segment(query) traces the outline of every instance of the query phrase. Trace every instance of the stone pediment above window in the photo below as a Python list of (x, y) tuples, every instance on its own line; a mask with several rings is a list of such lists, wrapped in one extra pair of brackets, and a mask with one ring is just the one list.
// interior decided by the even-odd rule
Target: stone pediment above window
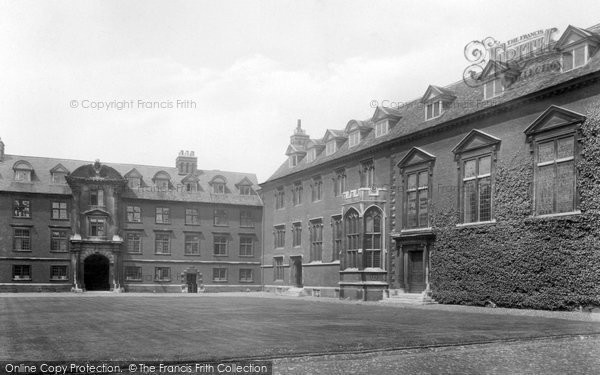
[(170, 176), (167, 172), (163, 171), (158, 171), (154, 176), (152, 180), (154, 181), (159, 180), (169, 180), (169, 182), (171, 178)]
[(323, 142), (325, 143), (326, 147), (326, 155), (331, 155), (336, 152), (343, 143), (347, 139), (347, 135), (346, 135), (344, 130), (338, 130), (328, 129), (325, 134), (323, 138)]
[(52, 173), (62, 173), (66, 174), (70, 173), (68, 169), (63, 166), (63, 165), (59, 163), (49, 171)]
[(141, 180), (142, 176), (141, 173), (135, 168), (132, 169), (123, 176), (126, 178), (140, 178)]
[(563, 50), (572, 47), (577, 44), (585, 42), (596, 44), (600, 43), (600, 36), (587, 30), (583, 29), (570, 25), (569, 25), (563, 33), (557, 42), (555, 46), (558, 50)]
[(466, 152), (478, 150), (482, 150), (487, 148), (491, 151), (497, 151), (501, 140), (498, 138), (486, 133), (476, 129), (474, 129), (462, 139), (452, 151), (457, 157), (462, 154)]
[(559, 106), (552, 105), (547, 109), (535, 120), (524, 131), (530, 141), (532, 135), (561, 128), (567, 128), (571, 129), (578, 124), (586, 120), (586, 116)]
[(13, 170), (22, 170), (33, 171), (33, 169), (32, 165), (28, 162), (24, 160), (20, 160), (16, 162), (15, 162), (13, 166)]
[(378, 106), (375, 111), (371, 119), (371, 121), (375, 123), (381, 120), (387, 119), (391, 119), (394, 123), (402, 117), (402, 113), (396, 109), (380, 106)]
[(208, 183), (212, 188), (212, 192), (216, 194), (221, 194), (230, 193), (229, 189), (227, 187), (227, 181), (225, 177), (221, 175), (215, 175)]
[(109, 212), (100, 208), (94, 208), (83, 212), (84, 215), (89, 216), (110, 216)]
[(401, 170), (407, 167), (415, 165), (424, 164), (431, 164), (435, 161), (436, 157), (432, 154), (429, 153), (418, 147), (414, 147), (408, 151), (404, 157), (396, 164)]
[(426, 91), (421, 100), (422, 103), (428, 103), (440, 100), (446, 102), (452, 102), (456, 97), (452, 91), (438, 86), (430, 85), (429, 86)]

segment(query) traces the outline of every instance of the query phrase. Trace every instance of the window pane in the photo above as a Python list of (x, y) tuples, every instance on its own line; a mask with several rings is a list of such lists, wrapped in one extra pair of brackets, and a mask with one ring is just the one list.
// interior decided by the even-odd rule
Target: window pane
[(417, 185), (417, 175), (415, 174), (410, 174), (409, 176), (408, 174), (407, 189), (410, 190), (416, 189)]
[(574, 211), (575, 178), (574, 167), (573, 162), (565, 162), (557, 164), (557, 177), (556, 188), (557, 194), (556, 211), (557, 213)]
[(427, 187), (428, 185), (428, 172), (424, 171), (425, 172), (420, 172), (418, 176), (418, 186), (422, 188), (423, 187)]
[(557, 143), (557, 157), (558, 159), (570, 157), (574, 156), (574, 139), (573, 137), (569, 137), (567, 138), (563, 138), (558, 140)]
[(562, 61), (563, 65), (563, 71), (567, 71), (573, 69), (573, 57), (571, 53), (563, 53), (563, 57)]
[(373, 216), (367, 216), (366, 219), (366, 233), (372, 233), (373, 231)]
[(419, 192), (419, 226), (423, 227), (427, 226), (428, 222), (428, 190), (422, 190), (420, 191)]
[(554, 141), (550, 142), (548, 142), (539, 144), (538, 149), (538, 159), (540, 163), (551, 161), (555, 160), (554, 145)]
[(440, 110), (441, 102), (436, 102), (432, 105), (434, 106), (434, 111), (433, 115), (434, 117), (438, 117), (440, 114)]
[(464, 163), (464, 177), (466, 178), (475, 177), (476, 175), (476, 160), (469, 160)]
[(477, 203), (476, 182), (475, 180), (471, 180), (464, 183), (464, 223), (473, 222), (477, 220)]
[(479, 171), (478, 175), (482, 175), (489, 174), (491, 171), (491, 158), (490, 156), (486, 156), (479, 159)]
[(426, 118), (429, 119), (433, 117), (433, 106), (432, 104), (428, 104), (426, 107)]
[(554, 165), (549, 165), (547, 166), (539, 167), (538, 172), (537, 197), (536, 198), (537, 214), (549, 214), (553, 212), (553, 203), (554, 181)]
[(480, 214), (479, 221), (487, 221), (491, 220), (491, 185), (490, 176), (479, 180), (479, 210)]
[(579, 67), (584, 65), (585, 63), (585, 46), (581, 46), (581, 47), (575, 49), (574, 52), (574, 67)]
[(407, 207), (407, 225), (409, 228), (413, 228), (417, 226), (417, 193), (415, 192), (410, 192), (409, 194), (408, 192)]
[(496, 79), (494, 82), (494, 96), (496, 96), (502, 94), (503, 90), (503, 87), (501, 79)]

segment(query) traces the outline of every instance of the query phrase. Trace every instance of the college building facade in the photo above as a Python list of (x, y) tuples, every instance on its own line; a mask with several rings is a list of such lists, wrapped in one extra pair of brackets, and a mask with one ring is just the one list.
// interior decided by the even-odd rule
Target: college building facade
[[(540, 33), (519, 47), (500, 48), (475, 76), (447, 86), (425, 85), (422, 97), (397, 108), (377, 107), (370, 119), (349, 121), (344, 129), (327, 129), (322, 138), (309, 138), (299, 120), (286, 151), (287, 159), (261, 187), (264, 206), (264, 283), (267, 290), (367, 300), (411, 296), (424, 302), (432, 297), (441, 302), (482, 304), (496, 302), (502, 305), (559, 309), (570, 304), (599, 302), (598, 286), (600, 267), (597, 233), (590, 229), (592, 207), (583, 200), (582, 189), (587, 189), (579, 165), (585, 155), (586, 139), (581, 129), (590, 123), (587, 113), (600, 105), (600, 26), (585, 29), (569, 26), (557, 39), (552, 38), (552, 32)], [(560, 302), (546, 302), (560, 288)]]
[(0, 140), (0, 291), (84, 291), (97, 290), (155, 292), (247, 291), (260, 289), (260, 261), (262, 226), (262, 202), (257, 193), (257, 180), (253, 174), (203, 170), (197, 169), (197, 158), (192, 151), (180, 151), (174, 167), (116, 164), (13, 155), (5, 153), (5, 144)]

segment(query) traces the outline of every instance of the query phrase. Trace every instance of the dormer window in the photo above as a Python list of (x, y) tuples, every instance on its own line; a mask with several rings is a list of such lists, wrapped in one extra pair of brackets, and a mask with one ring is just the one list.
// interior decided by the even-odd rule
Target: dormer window
[(55, 172), (51, 174), (51, 177), (52, 183), (57, 184), (64, 184), (66, 183), (65, 176), (66, 178), (66, 173), (62, 172)]
[(388, 133), (389, 129), (389, 124), (388, 120), (382, 120), (384, 121), (380, 121), (375, 124), (375, 137), (377, 138), (382, 136)]
[(216, 182), (214, 183), (213, 184), (213, 192), (216, 194), (225, 194), (225, 184), (220, 182)]
[(189, 182), (185, 184), (186, 190), (188, 192), (195, 192), (198, 190), (198, 186), (197, 182)]
[(361, 139), (361, 135), (359, 130), (354, 130), (356, 131), (352, 131), (349, 135), (349, 147), (353, 147), (359, 144)]
[(562, 53), (562, 71), (565, 72), (578, 68), (587, 64), (589, 55), (588, 50), (588, 45), (584, 44), (571, 49), (567, 50)]
[(128, 185), (131, 189), (138, 188), (141, 186), (141, 179), (138, 177), (127, 177)]
[(493, 98), (502, 95), (504, 91), (504, 86), (503, 86), (501, 78), (496, 78), (494, 79), (489, 81), (484, 84), (484, 98), (485, 100)]
[(300, 160), (299, 155), (295, 154), (291, 155), (290, 155), (289, 159), (289, 163), (290, 167), (294, 167), (298, 164)]
[(315, 160), (316, 158), (316, 148), (313, 148), (309, 150), (307, 154), (307, 162), (309, 163)]
[(326, 155), (330, 155), (334, 154), (337, 150), (337, 144), (335, 139), (331, 140), (326, 143)]
[(14, 180), (20, 182), (31, 182), (31, 178), (33, 169), (31, 165), (28, 162), (24, 161), (19, 161), (13, 166), (14, 174)]
[(435, 101), (435, 102), (427, 104), (426, 107), (426, 120), (428, 120), (436, 118), (440, 116), (443, 112), (443, 110), (442, 101)]
[(161, 191), (165, 191), (169, 189), (170, 181), (170, 175), (167, 173), (163, 171), (158, 171), (154, 176), (153, 180), (155, 185), (157, 189)]
[(247, 185), (242, 185), (240, 186), (239, 187), (240, 195), (252, 195), (252, 190), (251, 186)]

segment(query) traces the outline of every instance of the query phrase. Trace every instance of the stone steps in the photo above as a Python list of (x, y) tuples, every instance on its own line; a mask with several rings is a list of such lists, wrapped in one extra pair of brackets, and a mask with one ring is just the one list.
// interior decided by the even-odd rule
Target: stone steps
[(424, 293), (404, 293), (403, 291), (395, 290), (389, 290), (389, 295), (384, 297), (381, 302), (388, 303), (411, 304), (416, 305), (435, 304), (436, 302), (429, 296)]

